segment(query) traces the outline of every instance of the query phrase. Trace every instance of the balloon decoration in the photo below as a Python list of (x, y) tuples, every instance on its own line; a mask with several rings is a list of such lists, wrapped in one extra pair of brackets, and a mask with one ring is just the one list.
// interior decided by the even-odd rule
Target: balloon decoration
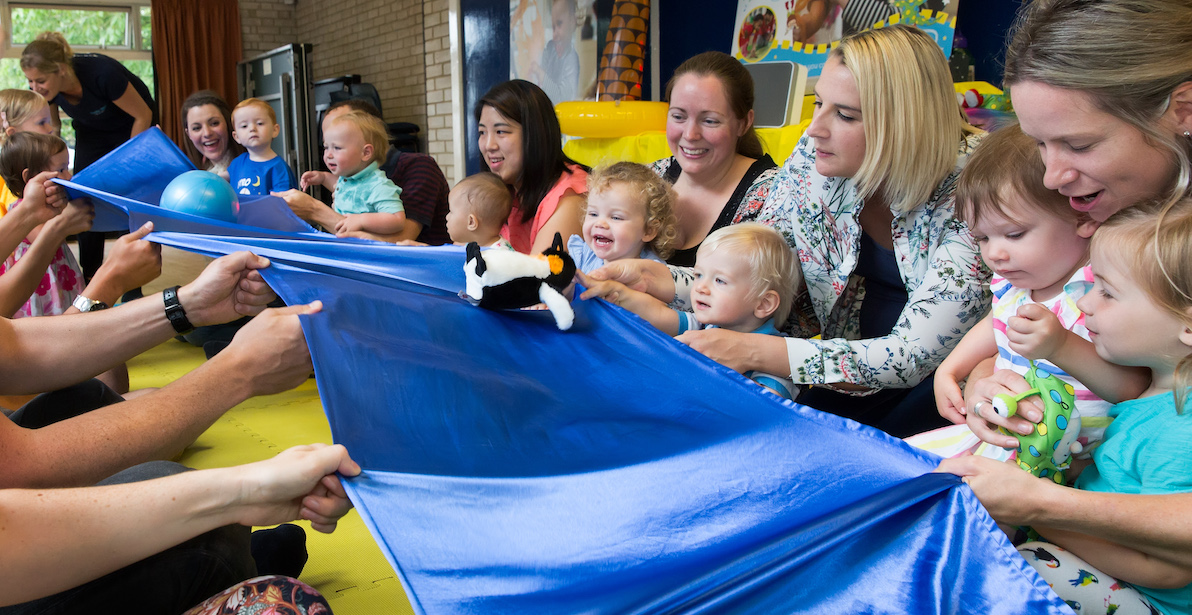
[(645, 50), (649, 20), (649, 0), (615, 0), (605, 46), (601, 55), (597, 85), (597, 101), (641, 100)]

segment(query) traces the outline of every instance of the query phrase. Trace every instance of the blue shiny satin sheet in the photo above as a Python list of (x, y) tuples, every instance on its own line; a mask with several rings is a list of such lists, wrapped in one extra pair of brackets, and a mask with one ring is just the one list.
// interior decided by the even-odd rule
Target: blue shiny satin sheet
[(132, 161), (166, 159), (137, 149), (170, 145), (164, 138), (134, 140), (87, 170), (107, 168), (99, 189), (81, 174), (70, 190), (93, 196), (106, 219), (134, 226), (153, 219), (155, 241), (212, 256), (247, 248), (274, 261), (265, 277), (289, 304), (323, 300), (324, 311), (302, 319), (331, 431), (366, 471), (345, 483), (357, 507), (402, 581), (416, 613), (1070, 613), (1018, 554), (958, 477), (931, 473), (938, 460), (866, 426), (786, 402), (603, 301), (575, 301), (576, 325), (560, 333), (547, 311), (490, 312), (472, 306), (458, 296), (463, 284), (461, 247), (409, 248), (338, 239), (293, 225), (280, 209), (249, 224), (225, 224), (158, 209), (152, 196), (190, 163), (136, 177), (140, 200), (116, 180), (126, 148)]

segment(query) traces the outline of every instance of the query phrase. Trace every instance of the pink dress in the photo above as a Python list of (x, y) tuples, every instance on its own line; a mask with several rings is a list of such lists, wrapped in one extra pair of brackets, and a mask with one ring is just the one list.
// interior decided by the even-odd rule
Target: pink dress
[[(80, 267), (70, 249), (64, 244), (59, 247), (39, 285), (30, 298), (11, 318), (18, 318), (32, 316), (59, 315), (65, 312), (84, 288), (84, 278)], [(32, 246), (27, 238), (22, 240), (12, 255), (8, 256), (0, 267), (0, 275), (10, 270), (28, 251)]]
[(501, 236), (509, 241), (517, 251), (529, 254), (539, 231), (557, 210), (563, 194), (569, 189), (578, 194), (587, 194), (587, 172), (578, 166), (568, 165), (569, 173), (563, 173), (558, 181), (541, 201), (534, 217), (529, 223), (522, 222), (522, 214), (516, 199), (507, 222), (501, 230)]

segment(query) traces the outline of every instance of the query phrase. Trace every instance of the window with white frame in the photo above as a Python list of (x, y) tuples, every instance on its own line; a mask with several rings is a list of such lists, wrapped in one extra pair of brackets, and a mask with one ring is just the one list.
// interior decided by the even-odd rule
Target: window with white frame
[[(5, 41), (0, 59), (0, 88), (27, 88), (28, 84), (18, 63), (24, 47), (43, 31), (51, 30), (62, 33), (76, 53), (101, 53), (118, 60), (144, 81), (152, 93), (154, 89), (150, 8), (148, 2), (119, 2), (111, 0), (92, 0), (85, 2), (62, 0), (55, 2), (21, 2), (0, 0), (0, 17)], [(63, 138), (73, 144), (73, 131), (69, 125), (69, 117), (63, 116)]]

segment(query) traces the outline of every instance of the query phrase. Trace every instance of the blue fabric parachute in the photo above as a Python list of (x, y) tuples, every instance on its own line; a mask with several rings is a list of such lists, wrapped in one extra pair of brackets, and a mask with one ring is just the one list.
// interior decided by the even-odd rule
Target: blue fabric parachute
[(254, 218), (227, 225), (157, 208), (155, 198), (174, 176), (192, 167), (160, 132), (149, 131), (95, 164), (68, 186), (72, 194), (92, 197), (99, 221), (126, 228), (154, 220), (153, 241), (215, 256), (246, 248), (273, 260), (265, 277), (288, 304), (323, 300), (323, 312), (303, 319), (321, 397), (336, 441), (346, 446), (365, 472), (346, 482), (351, 497), (398, 575), (417, 613), (1070, 613), (1019, 555), (957, 476), (931, 473), (938, 460), (870, 428), (785, 401), (602, 301), (574, 301), (576, 325), (560, 333), (546, 311), (484, 311), (461, 300), (463, 252), (460, 248), (400, 248), (371, 242), (340, 240), (298, 224), (284, 204), (265, 198)]

